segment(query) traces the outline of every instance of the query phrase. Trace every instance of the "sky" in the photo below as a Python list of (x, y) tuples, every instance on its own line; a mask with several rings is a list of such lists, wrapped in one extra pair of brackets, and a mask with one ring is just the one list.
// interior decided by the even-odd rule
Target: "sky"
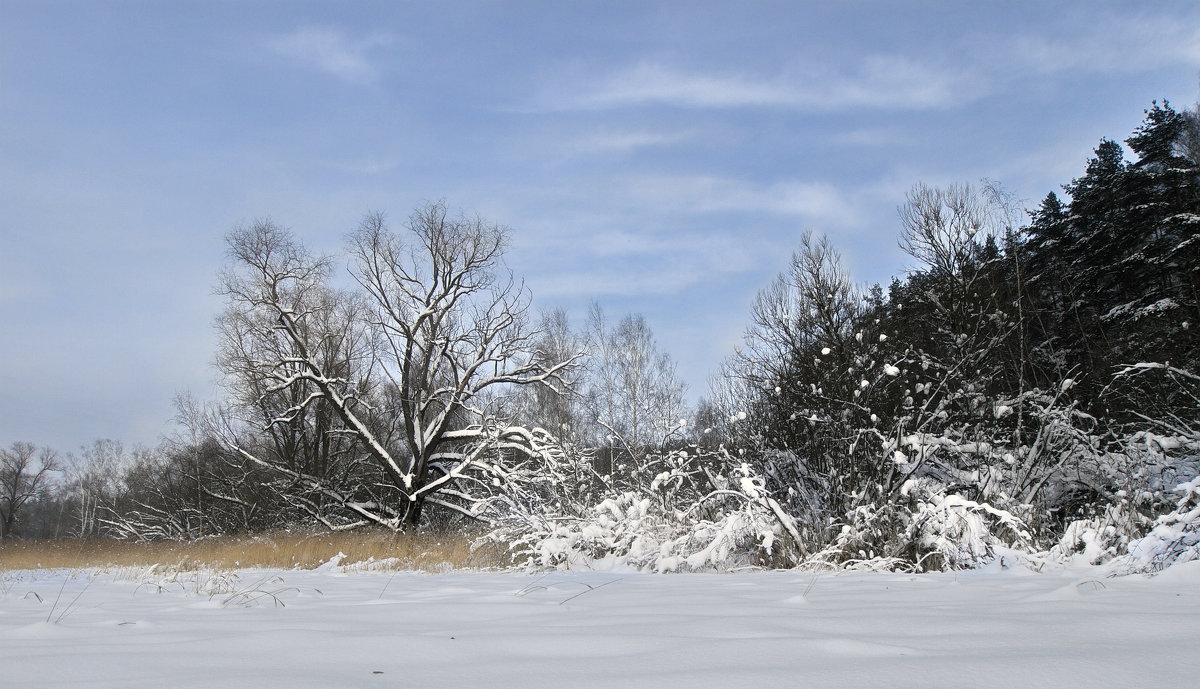
[(70, 452), (100, 437), (151, 446), (171, 430), (172, 398), (183, 391), (208, 400), (220, 396), (213, 321), (223, 307), (214, 289), (229, 230), (265, 217), (289, 228), (317, 252), (336, 253), (367, 212), (382, 212), (398, 228), (415, 208), (437, 199), (510, 228), (508, 266), (529, 285), (536, 310), (562, 307), (580, 327), (593, 300), (612, 317), (641, 312), (696, 399), (743, 334), (753, 296), (784, 268), (804, 231), (824, 232), (838, 246), (855, 281), (884, 284), (915, 266), (897, 247), (897, 209), (912, 186), (996, 180), (1027, 208), (1080, 174), (1100, 138), (1125, 139), (1154, 99), (1193, 108), (1200, 76), (1200, 3), (1190, 2), (399, 2), (187, 2), (0, 0), (0, 446), (22, 439)]

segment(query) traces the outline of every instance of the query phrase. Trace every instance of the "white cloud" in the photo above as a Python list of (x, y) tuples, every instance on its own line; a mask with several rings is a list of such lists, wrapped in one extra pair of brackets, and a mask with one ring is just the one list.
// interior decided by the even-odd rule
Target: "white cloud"
[(571, 208), (560, 214), (542, 214), (541, 220), (517, 221), (509, 262), (517, 273), (524, 276), (538, 299), (572, 299), (607, 296), (630, 297), (677, 294), (699, 284), (720, 281), (759, 270), (778, 245), (773, 225), (749, 226), (740, 222), (700, 228), (677, 225), (662, 209), (628, 197), (629, 205), (608, 208), (608, 212), (582, 212)]
[(606, 153), (627, 154), (644, 148), (669, 146), (684, 142), (696, 136), (693, 132), (685, 131), (663, 132), (643, 129), (639, 130), (618, 130), (605, 129), (586, 132), (575, 137), (567, 146), (568, 151), (577, 154), (601, 154)]
[(566, 201), (554, 211), (542, 209), (533, 214), (512, 207), (502, 214), (521, 230), (515, 234), (510, 264), (526, 277), (538, 298), (575, 298), (588, 295), (629, 297), (678, 294), (712, 279), (738, 281), (742, 276), (773, 273), (773, 265), (792, 250), (800, 232), (808, 227), (846, 237), (854, 237), (866, 221), (851, 192), (827, 183), (790, 180), (763, 183), (726, 177), (686, 175), (631, 175), (608, 180), (597, 208)]
[(530, 285), (539, 299), (567, 299), (596, 298), (612, 296), (627, 297), (643, 297), (649, 295), (676, 294), (704, 278), (700, 268), (677, 265), (659, 265), (653, 270), (636, 270), (627, 266), (613, 265), (603, 265), (580, 271), (543, 273), (529, 277)]
[(372, 35), (360, 40), (351, 40), (339, 29), (328, 27), (307, 27), (269, 41), (268, 47), (276, 53), (303, 62), (346, 82), (358, 84), (372, 84), (379, 78), (379, 67), (367, 57), (370, 51), (392, 42), (392, 38), (382, 35)]
[(655, 63), (643, 63), (607, 78), (594, 91), (580, 95), (578, 103), (584, 106), (605, 107), (654, 103), (664, 103), (692, 107), (720, 107), (785, 105), (795, 100), (795, 95), (784, 85), (733, 75), (715, 75), (681, 72)]
[(643, 62), (602, 79), (592, 87), (565, 97), (556, 94), (549, 99), (557, 109), (607, 108), (659, 104), (691, 108), (775, 107), (812, 111), (832, 111), (857, 108), (918, 110), (948, 108), (977, 96), (978, 83), (959, 68), (949, 68), (921, 63), (906, 57), (877, 55), (864, 58), (849, 70), (840, 70), (815, 62), (800, 63), (774, 76), (684, 70), (654, 62)]
[[(799, 232), (808, 227), (852, 235), (863, 220), (847, 194), (830, 184), (789, 181), (767, 184), (718, 177), (642, 175), (614, 181), (609, 213), (596, 215), (574, 211), (541, 227), (536, 223), (517, 223), (524, 231), (516, 236), (515, 267), (526, 276), (538, 299), (572, 299), (590, 295), (628, 297), (681, 294), (700, 285), (761, 273), (790, 251)], [(557, 256), (555, 261), (526, 259), (533, 256)]]
[(1125, 17), (1110, 14), (1096, 16), (1081, 33), (1073, 35), (1056, 34), (1052, 36), (1028, 35), (1015, 37), (1010, 49), (1015, 59), (1038, 72), (1047, 74), (1076, 71), (1125, 74), (1164, 67), (1181, 66), (1191, 68), (1200, 63), (1200, 27), (1188, 20), (1177, 21), (1158, 17)]
[(774, 214), (797, 217), (812, 223), (842, 227), (856, 226), (861, 220), (851, 200), (837, 187), (828, 183), (787, 180), (766, 184), (758, 184), (741, 180), (709, 176), (663, 176), (650, 175), (630, 178), (627, 182), (629, 196), (652, 204), (665, 211), (682, 212), (720, 212), (731, 211)]
[(962, 68), (950, 68), (926, 64), (901, 56), (875, 56), (865, 58), (856, 73), (831, 76), (810, 68), (806, 71), (809, 78), (821, 87), (815, 92), (821, 103), (828, 103), (826, 109), (863, 108), (917, 110), (949, 108), (980, 96), (980, 79), (967, 74)]
[(610, 296), (630, 297), (679, 294), (698, 285), (724, 281), (730, 277), (752, 272), (761, 267), (763, 255), (771, 251), (771, 237), (758, 233), (736, 232), (664, 235), (617, 230), (578, 236), (571, 245), (577, 257), (587, 259), (581, 263), (554, 263), (525, 273), (538, 299), (567, 299)]

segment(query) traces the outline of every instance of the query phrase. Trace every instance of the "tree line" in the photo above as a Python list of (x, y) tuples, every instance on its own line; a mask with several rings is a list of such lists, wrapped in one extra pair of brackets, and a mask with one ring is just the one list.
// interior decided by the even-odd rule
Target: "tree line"
[[(434, 202), (421, 207), (396, 231), (381, 214), (367, 215), (338, 256), (315, 255), (284, 227), (262, 220), (229, 233), (217, 358), (227, 395), (216, 404), (178, 398), (177, 430), (168, 443), (110, 461), (76, 461), (64, 482), (54, 453), (18, 442), (2, 453), (0, 524), (4, 535), (43, 535), (54, 507), (69, 518), (55, 533), (181, 539), (300, 525), (334, 529), (470, 528), (510, 547), (516, 560), (557, 567), (612, 558), (658, 570), (751, 564), (925, 568), (972, 566), (1009, 549), (1111, 558), (1127, 553), (1200, 495), (1176, 490), (1200, 473), (1200, 347), (1200, 116), (1155, 102), (1124, 144), (1102, 139), (1081, 175), (1026, 211), (996, 182), (912, 188), (899, 209), (899, 244), (918, 266), (885, 288), (854, 283), (829, 238), (806, 232), (785, 271), (758, 293), (742, 344), (729, 356), (704, 399), (689, 409), (671, 357), (659, 349), (644, 318), (633, 313), (613, 321), (596, 305), (579, 328), (560, 310), (535, 315), (529, 290), (503, 263), (509, 230)], [(1196, 550), (1193, 528), (1154, 554), (1171, 560)]]

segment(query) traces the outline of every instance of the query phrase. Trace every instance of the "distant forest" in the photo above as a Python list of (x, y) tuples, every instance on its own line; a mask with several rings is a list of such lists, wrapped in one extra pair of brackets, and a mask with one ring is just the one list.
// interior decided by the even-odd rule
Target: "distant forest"
[(1200, 524), (1200, 112), (1152, 103), (1140, 127), (1123, 141), (1101, 140), (1079, 176), (1026, 210), (994, 181), (936, 187), (917, 183), (899, 205), (898, 243), (919, 267), (886, 286), (858, 287), (828, 237), (807, 233), (786, 270), (764, 286), (748, 315), (745, 336), (696, 408), (688, 408), (673, 361), (638, 314), (611, 318), (596, 306), (581, 325), (561, 311), (535, 313), (531, 294), (503, 263), (508, 229), (435, 203), (418, 208), (398, 230), (377, 215), (366, 216), (338, 256), (315, 255), (285, 229), (265, 220), (228, 233), (228, 263), (218, 279), (226, 307), (216, 318), (225, 398), (210, 403), (180, 396), (175, 427), (160, 447), (131, 449), (103, 439), (70, 456), (19, 441), (0, 451), (0, 538), (186, 539), (296, 527), (459, 530), (511, 549), (514, 563), (546, 568), (617, 562), (656, 571), (809, 565), (913, 571), (970, 567), (1010, 554), (1033, 561), (1055, 557), (1119, 562), (1129, 571), (1151, 571), (1198, 556)]

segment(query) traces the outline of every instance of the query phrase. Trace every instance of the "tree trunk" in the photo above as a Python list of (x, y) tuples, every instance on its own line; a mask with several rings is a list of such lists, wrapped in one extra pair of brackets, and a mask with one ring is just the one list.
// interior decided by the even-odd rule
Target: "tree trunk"
[(401, 525), (402, 529), (406, 531), (417, 529), (420, 525), (425, 497), (421, 496), (409, 502), (408, 507), (403, 517)]

